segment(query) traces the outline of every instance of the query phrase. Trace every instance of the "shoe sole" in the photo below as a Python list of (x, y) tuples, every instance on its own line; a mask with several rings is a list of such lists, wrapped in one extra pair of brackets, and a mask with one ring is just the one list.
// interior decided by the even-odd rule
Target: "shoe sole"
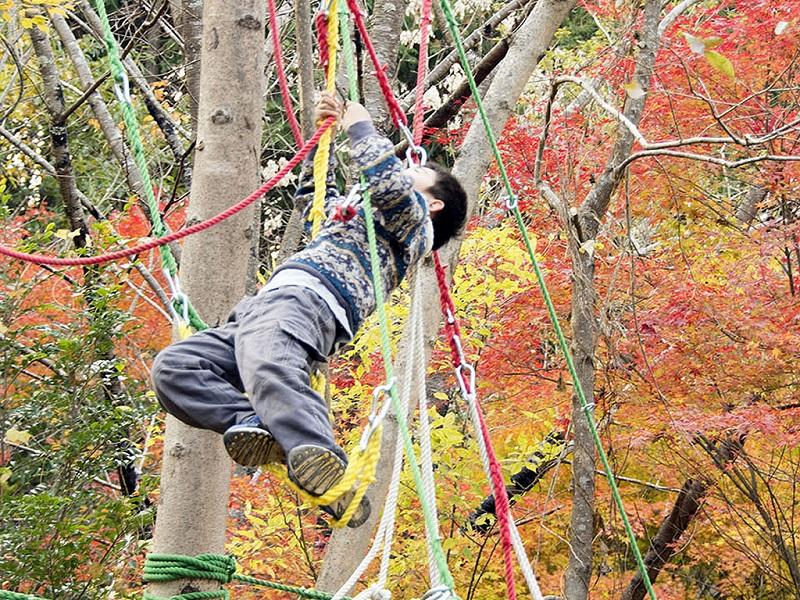
[[(331, 451), (319, 446), (304, 445), (297, 447), (290, 452), (288, 462), (290, 478), (300, 487), (307, 492), (315, 496), (322, 496), (337, 483), (345, 473), (346, 467), (344, 461)], [(336, 519), (340, 519), (346, 510), (356, 493), (355, 489), (351, 489), (329, 505), (319, 506), (323, 511)], [(371, 512), (369, 501), (364, 497), (347, 525), (351, 528), (359, 527), (367, 520)]]
[(227, 452), (233, 461), (242, 466), (255, 467), (270, 463), (282, 463), (283, 454), (270, 432), (259, 427), (240, 426), (226, 432), (223, 437), (223, 442)]

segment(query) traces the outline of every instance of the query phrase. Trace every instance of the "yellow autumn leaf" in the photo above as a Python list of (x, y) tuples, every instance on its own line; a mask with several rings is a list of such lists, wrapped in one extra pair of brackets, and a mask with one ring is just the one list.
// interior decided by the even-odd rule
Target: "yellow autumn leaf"
[(705, 56), (710, 65), (723, 73), (732, 79), (735, 79), (735, 72), (732, 64), (724, 55), (712, 50), (705, 51)]
[(4, 442), (11, 444), (25, 444), (32, 438), (31, 434), (25, 431), (21, 431), (15, 428), (12, 428), (7, 430), (4, 436)]

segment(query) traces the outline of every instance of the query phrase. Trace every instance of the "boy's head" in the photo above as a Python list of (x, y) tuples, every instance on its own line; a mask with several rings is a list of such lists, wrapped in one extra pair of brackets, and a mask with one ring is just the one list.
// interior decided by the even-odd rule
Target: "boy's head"
[(408, 168), (406, 172), (412, 180), (414, 189), (420, 193), (427, 200), (434, 231), (433, 249), (436, 250), (458, 234), (466, 219), (467, 209), (467, 198), (466, 193), (460, 183), (447, 169), (436, 163), (428, 161), (424, 166)]

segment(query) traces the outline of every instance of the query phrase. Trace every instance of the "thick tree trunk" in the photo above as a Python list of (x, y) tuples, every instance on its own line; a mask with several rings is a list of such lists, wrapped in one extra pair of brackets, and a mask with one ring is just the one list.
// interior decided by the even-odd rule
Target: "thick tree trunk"
[[(570, 233), (570, 244), (573, 263), (573, 287), (571, 317), (573, 335), (572, 350), (578, 377), (588, 404), (594, 403), (594, 362), (597, 340), (594, 306), (596, 295), (594, 283), (594, 254), (585, 244), (595, 239), (614, 192), (624, 173), (616, 167), (630, 154), (634, 141), (632, 133), (625, 126), (619, 126), (617, 140), (604, 170), (578, 210), (578, 215), (565, 225)], [(573, 399), (574, 460), (573, 465), (573, 505), (571, 518), (570, 557), (565, 577), (565, 595), (570, 600), (587, 600), (592, 569), (592, 550), (594, 509), (595, 447), (589, 426), (576, 394)], [(647, 0), (644, 9), (644, 22), (634, 74), (634, 79), (645, 93), (638, 99), (627, 98), (623, 113), (638, 127), (643, 112), (658, 49), (658, 29), (661, 6), (660, 0)]]
[[(261, 126), (263, 114), (263, 56), (265, 3), (255, 0), (205, 0), (196, 160), (188, 222), (207, 218), (250, 193), (258, 185)], [(154, 549), (157, 553), (193, 554), (224, 552), (228, 491), (231, 464), (224, 451), (219, 435), (191, 428), (172, 418), (168, 418)], [(253, 231), (253, 207), (208, 231), (187, 240), (181, 270), (182, 285), (204, 319), (212, 325), (220, 323), (243, 294)], [(216, 589), (219, 584), (214, 582), (198, 582), (193, 586), (184, 581), (150, 585), (153, 594), (167, 596), (195, 589)]]
[[(538, 62), (549, 45), (555, 32), (575, 4), (575, 0), (541, 0), (514, 37), (506, 57), (500, 65), (484, 100), (492, 127), (498, 132), (502, 130)], [(348, 578), (365, 554), (369, 546), (371, 533), (379, 518), (389, 483), (388, 478), (390, 471), (386, 466), (398, 434), (396, 422), (389, 420), (385, 425), (377, 480), (368, 493), (372, 506), (376, 508), (366, 525), (354, 530), (342, 529), (335, 532), (331, 539), (318, 581), (318, 589), (334, 591)], [(470, 213), (474, 208), (481, 182), (491, 160), (491, 153), (482, 124), (476, 119), (471, 126), (462, 147), (462, 152), (453, 170), (464, 186), (470, 200)], [(427, 302), (424, 315), (425, 339), (434, 339), (437, 335), (440, 323), (439, 307), (436, 302)], [(423, 278), (422, 293), (425, 298), (437, 298), (438, 289), (431, 264), (427, 264), (420, 270)], [(455, 264), (459, 243), (452, 243), (441, 250), (444, 263)], [(400, 373), (406, 365), (399, 364), (397, 369)]]

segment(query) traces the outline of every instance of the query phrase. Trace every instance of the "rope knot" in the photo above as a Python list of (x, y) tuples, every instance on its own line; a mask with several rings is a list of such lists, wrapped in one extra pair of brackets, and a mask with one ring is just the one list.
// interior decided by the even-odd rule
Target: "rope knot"
[(165, 554), (149, 554), (146, 559), (143, 576), (144, 582), (159, 582), (172, 581), (178, 579), (198, 579), (213, 580), (225, 584), (231, 582), (236, 571), (236, 562), (234, 557), (229, 555), (203, 554), (193, 556)]

